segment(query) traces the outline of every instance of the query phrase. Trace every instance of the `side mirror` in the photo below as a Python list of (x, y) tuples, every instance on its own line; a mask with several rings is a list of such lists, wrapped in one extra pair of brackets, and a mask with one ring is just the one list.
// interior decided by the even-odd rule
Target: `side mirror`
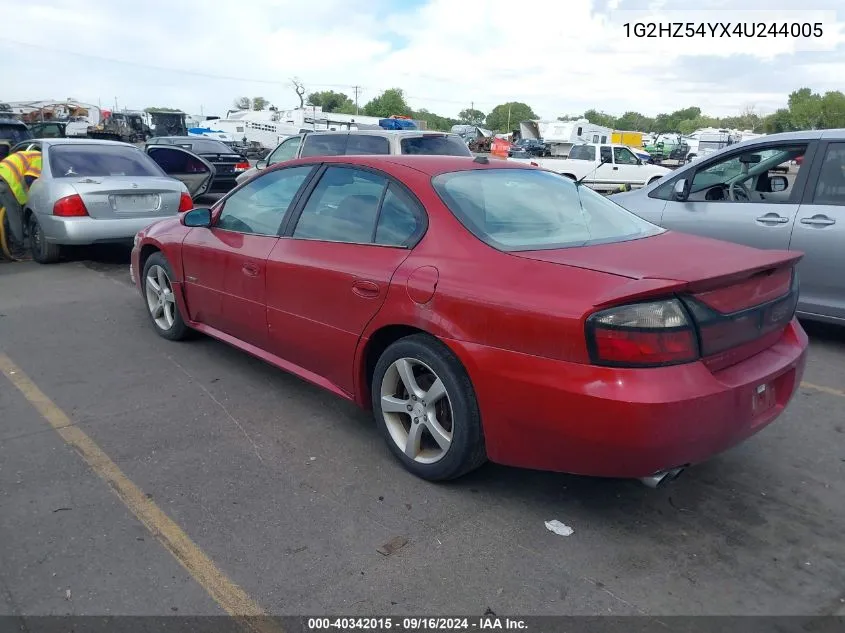
[(675, 199), (682, 202), (687, 200), (689, 193), (689, 182), (685, 179), (679, 179), (674, 185), (673, 191)]
[(212, 214), (210, 209), (206, 208), (198, 208), (187, 212), (183, 215), (181, 221), (184, 226), (189, 227), (202, 227), (207, 228), (211, 226), (212, 220)]
[(256, 169), (261, 170), (265, 169), (267, 166), (267, 159), (258, 160), (255, 166)]
[(769, 177), (770, 187), (772, 192), (780, 192), (785, 191), (788, 187), (789, 183), (787, 177), (780, 175), (779, 175)]
[(640, 165), (644, 164), (643, 163), (643, 160), (641, 158), (637, 157), (636, 159), (637, 163), (635, 164)]

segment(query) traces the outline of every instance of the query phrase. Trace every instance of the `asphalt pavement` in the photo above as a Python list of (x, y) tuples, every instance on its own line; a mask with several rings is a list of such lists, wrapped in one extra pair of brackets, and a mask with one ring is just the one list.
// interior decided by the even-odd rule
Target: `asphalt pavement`
[[(845, 614), (845, 415), (845, 334), (841, 328), (810, 326), (811, 352), (804, 385), (785, 414), (761, 434), (655, 491), (631, 481), (593, 479), (487, 465), (454, 483), (436, 485), (413, 478), (391, 457), (368, 413), (208, 337), (175, 344), (155, 335), (129, 277), (127, 249), (92, 249), (52, 267), (29, 262), (0, 264), (0, 425), (0, 615), (216, 614), (247, 603), (273, 614), (481, 614), (488, 610), (501, 614)], [(567, 538), (548, 531), (544, 522), (557, 519), (575, 530)]]

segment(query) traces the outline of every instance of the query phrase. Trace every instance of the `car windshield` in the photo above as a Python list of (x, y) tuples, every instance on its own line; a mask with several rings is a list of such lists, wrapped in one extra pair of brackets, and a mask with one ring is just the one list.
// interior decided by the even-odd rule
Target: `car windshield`
[(427, 135), (401, 139), (400, 145), (402, 154), (415, 155), (438, 155), (461, 156), (472, 156), (472, 152), (468, 148), (465, 143), (455, 136), (437, 135)]
[(552, 249), (629, 240), (658, 234), (664, 230), (633, 214), (601, 195), (560, 175), (540, 170), (491, 168), (447, 173), (436, 176), (432, 181), (433, 186), (448, 207), (468, 230), (485, 243), (501, 251), (516, 251)]
[(229, 154), (234, 153), (234, 150), (223, 142), (212, 139), (192, 139), (184, 142), (177, 141), (178, 146), (184, 146), (194, 152), (201, 154)]
[(0, 139), (9, 141), (11, 145), (34, 138), (29, 129), (23, 125), (11, 124), (4, 124), (0, 123)]
[(127, 176), (136, 177), (165, 175), (155, 162), (139, 149), (117, 145), (79, 144), (55, 145), (49, 148), (49, 163), (53, 178)]

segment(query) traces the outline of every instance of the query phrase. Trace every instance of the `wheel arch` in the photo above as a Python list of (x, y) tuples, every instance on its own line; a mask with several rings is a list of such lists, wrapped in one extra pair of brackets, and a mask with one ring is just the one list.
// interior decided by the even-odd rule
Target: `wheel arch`
[(376, 364), (384, 351), (393, 343), (403, 338), (417, 334), (427, 334), (431, 336), (436, 336), (428, 331), (419, 327), (406, 324), (397, 323), (382, 325), (369, 334), (367, 338), (362, 340), (358, 350), (356, 364), (355, 399), (362, 408), (367, 409), (372, 408), (371, 391), (372, 379)]

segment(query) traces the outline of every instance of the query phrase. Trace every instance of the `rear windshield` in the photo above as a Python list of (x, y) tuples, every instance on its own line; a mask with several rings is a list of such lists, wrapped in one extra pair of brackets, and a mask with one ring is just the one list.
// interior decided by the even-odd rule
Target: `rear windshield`
[(596, 158), (595, 146), (591, 145), (576, 145), (571, 148), (568, 158), (575, 160), (585, 160), (594, 161)]
[(54, 178), (125, 176), (136, 177), (165, 175), (160, 168), (142, 151), (135, 148), (116, 145), (100, 145), (96, 144), (84, 145), (52, 145), (49, 150), (49, 159), (50, 169)]
[(180, 141), (175, 142), (177, 145), (186, 147), (192, 151), (201, 154), (229, 154), (236, 153), (230, 146), (220, 141), (212, 139), (202, 139), (198, 140), (191, 140), (184, 143)]
[(20, 142), (31, 139), (34, 137), (26, 126), (20, 125), (4, 124), (0, 123), (0, 139), (8, 141), (13, 145)]
[(437, 155), (460, 156), (472, 156), (472, 153), (464, 142), (456, 136), (436, 135), (426, 135), (402, 139), (400, 145), (402, 154), (415, 155)]
[(445, 203), (462, 224), (480, 240), (501, 251), (516, 251), (552, 249), (622, 241), (655, 235), (664, 230), (631, 213), (605, 197), (560, 175), (540, 170), (518, 169), (479, 169), (441, 174), (433, 178), (432, 184)]

